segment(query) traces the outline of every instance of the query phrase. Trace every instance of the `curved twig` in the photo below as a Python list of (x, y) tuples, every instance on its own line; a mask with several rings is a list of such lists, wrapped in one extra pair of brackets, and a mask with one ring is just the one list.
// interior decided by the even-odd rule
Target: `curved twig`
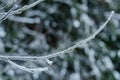
[(95, 38), (95, 36), (103, 30), (112, 17), (114, 13), (114, 11), (112, 11), (110, 15), (103, 25), (101, 25), (97, 31), (87, 38), (81, 41), (80, 41), (76, 44), (62, 51), (51, 54), (44, 56), (4, 56), (0, 55), (0, 60), (5, 60), (6, 58), (12, 60), (23, 60), (25, 61), (30, 60), (28, 61), (35, 60), (43, 60), (53, 58), (58, 56), (62, 54), (68, 53), (72, 51), (76, 48), (83, 45), (91, 40)]
[(12, 61), (8, 59), (6, 60), (4, 60), (13, 66), (14, 67), (19, 69), (30, 73), (34, 73), (38, 72), (47, 71), (49, 69), (47, 67), (39, 68), (29, 68), (19, 65)]

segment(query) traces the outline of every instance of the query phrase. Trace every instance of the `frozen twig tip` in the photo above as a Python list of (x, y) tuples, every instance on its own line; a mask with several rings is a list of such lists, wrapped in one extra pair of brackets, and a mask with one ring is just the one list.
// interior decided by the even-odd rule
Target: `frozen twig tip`
[(112, 11), (112, 13), (115, 13), (115, 11)]

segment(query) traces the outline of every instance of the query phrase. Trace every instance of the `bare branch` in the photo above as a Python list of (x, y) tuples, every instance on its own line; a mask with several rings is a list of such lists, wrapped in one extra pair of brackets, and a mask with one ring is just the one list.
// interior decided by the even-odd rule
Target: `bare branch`
[(45, 0), (38, 0), (34, 2), (29, 5), (26, 5), (21, 8), (17, 10), (13, 11), (13, 14), (17, 14), (22, 13), (22, 12), (35, 6), (41, 2)]
[(6, 4), (7, 5), (5, 5), (2, 7), (0, 9), (1, 10), (5, 8), (10, 6), (14, 1), (15, 0), (8, 0)]
[(14, 6), (7, 12), (3, 13), (0, 13), (0, 14), (4, 14), (3, 15), (0, 19), (0, 23), (8, 17), (8, 15), (13, 14), (19, 14), (26, 10), (31, 8), (35, 6), (41, 2), (45, 0), (38, 0), (28, 5), (26, 5), (21, 8), (14, 11), (12, 11), (18, 7), (18, 3), (17, 5), (18, 2), (16, 2)]
[(12, 11), (18, 7), (18, 5), (16, 3), (9, 11), (0, 18), (0, 23), (8, 17), (8, 15), (10, 15)]
[[(26, 10), (31, 8), (35, 6), (41, 2), (45, 0), (38, 0), (28, 5), (26, 5), (21, 8), (11, 12), (11, 14), (19, 14)], [(0, 13), (1, 14), (8, 14), (6, 12), (4, 13)]]
[(38, 17), (34, 18), (25, 17), (21, 17), (12, 15), (8, 17), (9, 20), (22, 23), (34, 24), (37, 23), (37, 25), (40, 21), (40, 19)]
[(29, 60), (27, 61), (36, 60), (44, 60), (56, 57), (62, 54), (68, 53), (72, 51), (76, 48), (82, 46), (86, 43), (95, 38), (95, 36), (103, 30), (112, 17), (114, 13), (114, 11), (112, 11), (110, 15), (103, 25), (101, 25), (97, 31), (87, 38), (81, 41), (80, 41), (76, 44), (62, 51), (51, 54), (44, 56), (38, 56), (40, 57), (36, 56), (4, 56), (0, 55), (0, 60), (4, 60), (8, 59), (13, 60), (23, 60), (24, 61)]
[(5, 61), (7, 62), (13, 66), (14, 67), (19, 69), (30, 73), (34, 73), (38, 72), (47, 71), (49, 69), (47, 67), (41, 68), (27, 68), (23, 66), (21, 66), (8, 59)]

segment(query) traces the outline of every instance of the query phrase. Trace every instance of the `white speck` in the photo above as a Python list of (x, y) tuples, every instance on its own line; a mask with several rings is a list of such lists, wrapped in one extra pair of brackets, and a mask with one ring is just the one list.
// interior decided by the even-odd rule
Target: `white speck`
[(80, 74), (78, 73), (72, 73), (69, 78), (69, 80), (82, 80), (80, 78)]
[(79, 19), (84, 22), (86, 26), (93, 26), (94, 25), (94, 21), (86, 14), (82, 14), (81, 18)]
[(76, 17), (77, 16), (77, 12), (75, 8), (71, 8), (71, 13), (73, 17)]
[(106, 67), (106, 68), (111, 70), (115, 67), (114, 66), (110, 58), (108, 57), (104, 57), (104, 59), (103, 60)]
[(3, 28), (1, 26), (0, 29), (0, 37), (5, 37), (6, 35), (6, 34)]
[(120, 50), (118, 50), (117, 55), (118, 53), (118, 57), (120, 57)]
[(76, 20), (74, 20), (73, 23), (74, 27), (76, 28), (80, 27), (80, 21)]
[(88, 6), (86, 5), (80, 5), (80, 7), (82, 10), (87, 12), (88, 10)]
[(11, 68), (8, 72), (8, 73), (10, 76), (14, 76), (15, 73), (14, 72)]
[(3, 52), (4, 50), (4, 44), (0, 38), (0, 52)]
[(113, 74), (116, 80), (119, 80), (120, 78), (120, 73), (116, 71), (114, 71)]

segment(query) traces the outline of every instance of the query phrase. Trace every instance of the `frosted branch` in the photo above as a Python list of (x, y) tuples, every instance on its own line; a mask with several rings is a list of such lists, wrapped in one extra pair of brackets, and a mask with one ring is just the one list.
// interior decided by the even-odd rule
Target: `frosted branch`
[(8, 59), (5, 61), (7, 62), (13, 66), (14, 67), (19, 69), (30, 73), (34, 73), (38, 72), (47, 71), (49, 69), (47, 67), (41, 68), (27, 68), (23, 66), (21, 66)]
[(8, 17), (8, 15), (10, 15), (14, 9), (16, 9), (18, 6), (16, 3), (9, 11), (0, 18), (0, 23)]
[(13, 14), (17, 14), (22, 13), (22, 12), (35, 6), (41, 2), (45, 0), (38, 0), (28, 5), (26, 5), (21, 8), (17, 10), (13, 11)]
[(53, 63), (53, 61), (51, 61), (48, 59), (46, 59), (46, 62), (50, 65), (54, 64)]
[(21, 60), (25, 61), (29, 60), (27, 61), (36, 60), (44, 60), (56, 57), (62, 54), (68, 53), (72, 51), (76, 48), (82, 46), (86, 43), (95, 38), (95, 36), (103, 30), (112, 17), (114, 13), (114, 11), (112, 11), (110, 15), (103, 25), (101, 25), (97, 31), (87, 38), (81, 41), (80, 41), (76, 44), (62, 51), (51, 54), (44, 56), (4, 56), (0, 55), (0, 60), (4, 60), (8, 59), (13, 60)]
[[(5, 13), (0, 13), (0, 14), (3, 14), (3, 16), (0, 18), (0, 23), (8, 17), (8, 15), (10, 15), (10, 14), (19, 14), (19, 13), (22, 13), (24, 11), (33, 7), (35, 6), (41, 2), (45, 0), (38, 0), (28, 5), (23, 6), (22, 8), (15, 10), (18, 7), (18, 4), (16, 2), (15, 5), (8, 12), (5, 12)], [(14, 11), (15, 10), (15, 11)]]
[[(19, 14), (26, 10), (31, 8), (37, 5), (41, 2), (45, 0), (38, 0), (28, 5), (26, 5), (21, 8), (11, 12), (13, 14)], [(1, 14), (8, 14), (6, 12), (4, 13), (0, 13)]]

